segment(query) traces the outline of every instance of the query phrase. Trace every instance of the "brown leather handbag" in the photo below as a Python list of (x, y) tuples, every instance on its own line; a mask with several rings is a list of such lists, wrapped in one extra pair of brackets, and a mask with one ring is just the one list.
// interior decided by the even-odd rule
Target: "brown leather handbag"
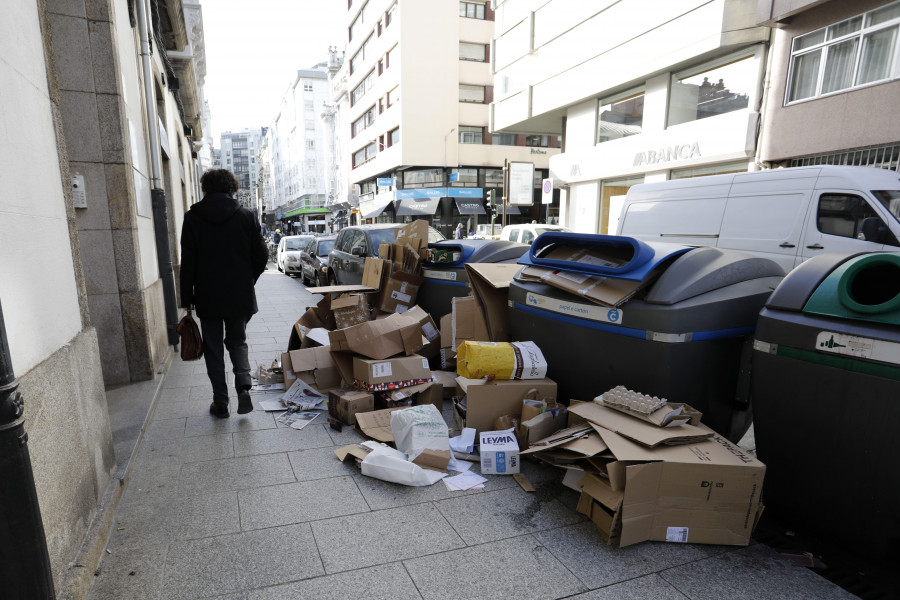
[(202, 337), (198, 326), (192, 316), (192, 312), (189, 308), (186, 313), (177, 326), (176, 331), (180, 334), (181, 344), (180, 355), (182, 360), (187, 361), (199, 360), (203, 355), (203, 348)]

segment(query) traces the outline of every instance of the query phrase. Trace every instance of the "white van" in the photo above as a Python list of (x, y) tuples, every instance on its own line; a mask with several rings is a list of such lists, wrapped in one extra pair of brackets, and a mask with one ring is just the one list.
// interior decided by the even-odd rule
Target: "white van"
[(826, 252), (900, 251), (900, 173), (876, 168), (821, 165), (709, 176), (635, 185), (628, 190), (616, 233), (648, 241), (662, 241), (697, 246), (711, 246), (739, 250), (774, 260), (788, 271), (807, 259)]
[(565, 227), (557, 225), (530, 223), (532, 224), (508, 225), (503, 228), (498, 239), (521, 243), (530, 244), (541, 234), (548, 231), (560, 231), (567, 232), (572, 231)]

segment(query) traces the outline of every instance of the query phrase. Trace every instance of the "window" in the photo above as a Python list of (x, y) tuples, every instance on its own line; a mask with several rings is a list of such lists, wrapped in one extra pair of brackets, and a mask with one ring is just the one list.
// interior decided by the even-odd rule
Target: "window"
[(352, 124), (351, 129), (352, 137), (356, 137), (361, 132), (374, 123), (375, 119), (375, 106), (373, 105), (370, 109), (355, 121)]
[(464, 144), (483, 144), (483, 128), (481, 127), (459, 126), (459, 143)]
[(485, 169), (485, 187), (502, 187), (503, 183), (503, 171), (500, 169)]
[(304, 81), (303, 86), (304, 93), (305, 92), (310, 92), (314, 91), (312, 82)]
[(396, 14), (397, 7), (397, 3), (394, 3), (387, 11), (385, 15), (385, 27), (389, 26), (392, 22)]
[(350, 61), (350, 74), (353, 74), (362, 65), (365, 60), (367, 51), (371, 44), (373, 37), (371, 34)]
[(548, 135), (528, 135), (525, 139), (525, 145), (535, 147), (549, 147), (549, 139), (550, 139)]
[(520, 229), (516, 228), (513, 228), (508, 231), (506, 240), (511, 241), (518, 241), (518, 237), (519, 235)]
[(483, 44), (464, 42), (459, 42), (459, 56), (460, 60), (465, 60), (482, 62), (486, 61), (485, 45)]
[(750, 95), (757, 88), (758, 72), (757, 61), (754, 56), (745, 56), (717, 66), (702, 66), (697, 69), (676, 74), (673, 78), (669, 101), (669, 112), (668, 125), (671, 126), (748, 108)]
[(370, 11), (368, 2), (362, 8), (357, 16), (352, 23), (349, 30), (349, 39), (351, 42), (354, 38), (359, 36), (365, 24), (370, 21), (370, 17), (369, 13)]
[(353, 154), (353, 168), (355, 168), (374, 158), (376, 154), (377, 144), (373, 141), (366, 146)]
[(313, 120), (308, 119), (306, 120), (305, 121), (305, 129), (308, 130), (315, 130), (315, 121)]
[(792, 48), (787, 103), (829, 94), (898, 77), (897, 41), (900, 24), (900, 1), (794, 38)]
[(477, 187), (478, 181), (478, 170), (474, 168), (457, 168), (452, 170), (452, 172), (458, 174), (458, 178), (456, 182), (452, 182), (450, 186), (471, 187)]
[(442, 169), (419, 169), (421, 170), (407, 171), (403, 171), (403, 180), (404, 188), (419, 187), (427, 187), (431, 185), (440, 185), (443, 181), (443, 174)]
[(307, 139), (309, 140), (306, 140), (306, 149), (309, 150), (315, 150), (315, 140), (311, 139)]
[(644, 92), (642, 91), (636, 94), (632, 92), (611, 100), (601, 100), (599, 111), (597, 143), (600, 143), (641, 133), (644, 105)]
[(307, 112), (312, 112), (314, 109), (314, 102), (311, 100), (305, 100), (304, 103), (304, 110)]
[(374, 68), (353, 90), (351, 94), (351, 106), (361, 99), (372, 86), (375, 78)]
[(491, 141), (492, 145), (497, 145), (516, 146), (516, 134), (510, 134), (496, 133), (492, 135), (492, 139)]
[(877, 212), (861, 197), (847, 194), (822, 194), (819, 200), (817, 219), (817, 227), (822, 233), (851, 238), (865, 239), (860, 237), (863, 219), (873, 217), (878, 218)]
[(485, 87), (481, 86), (464, 84), (459, 84), (459, 100), (462, 102), (484, 103), (485, 97)]
[(389, 91), (386, 96), (386, 105), (388, 108), (395, 104), (399, 101), (399, 87), (395, 87), (395, 88)]
[(485, 7), (483, 3), (467, 2), (459, 2), (459, 16), (464, 17), (481, 19), (485, 19)]
[(399, 128), (395, 128), (388, 133), (388, 147), (392, 146), (400, 142)]

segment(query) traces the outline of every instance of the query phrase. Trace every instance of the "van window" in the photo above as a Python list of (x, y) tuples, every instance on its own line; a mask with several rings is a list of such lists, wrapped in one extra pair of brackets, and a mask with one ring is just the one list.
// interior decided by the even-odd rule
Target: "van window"
[(860, 196), (845, 194), (822, 194), (819, 200), (817, 218), (817, 227), (822, 233), (852, 238), (859, 238), (860, 228), (863, 218), (879, 217), (872, 207)]
[(528, 230), (524, 230), (521, 242), (526, 244), (530, 244), (535, 240), (535, 236), (532, 232)]
[(879, 191), (872, 191), (872, 193), (888, 210), (896, 220), (900, 221), (900, 190), (881, 190)]
[(511, 241), (515, 242), (518, 241), (519, 231), (521, 230), (517, 229), (511, 229), (508, 233), (506, 240)]

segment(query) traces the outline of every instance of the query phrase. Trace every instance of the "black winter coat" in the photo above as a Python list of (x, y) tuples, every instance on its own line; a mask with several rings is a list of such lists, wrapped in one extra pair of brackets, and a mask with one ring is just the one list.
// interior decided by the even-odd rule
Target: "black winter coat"
[(256, 281), (265, 270), (268, 257), (267, 249), (254, 215), (250, 210), (241, 207), (237, 201), (220, 192), (208, 195), (185, 214), (181, 237), (181, 306), (186, 308), (193, 304), (199, 318), (249, 318), (258, 311), (254, 287)]

